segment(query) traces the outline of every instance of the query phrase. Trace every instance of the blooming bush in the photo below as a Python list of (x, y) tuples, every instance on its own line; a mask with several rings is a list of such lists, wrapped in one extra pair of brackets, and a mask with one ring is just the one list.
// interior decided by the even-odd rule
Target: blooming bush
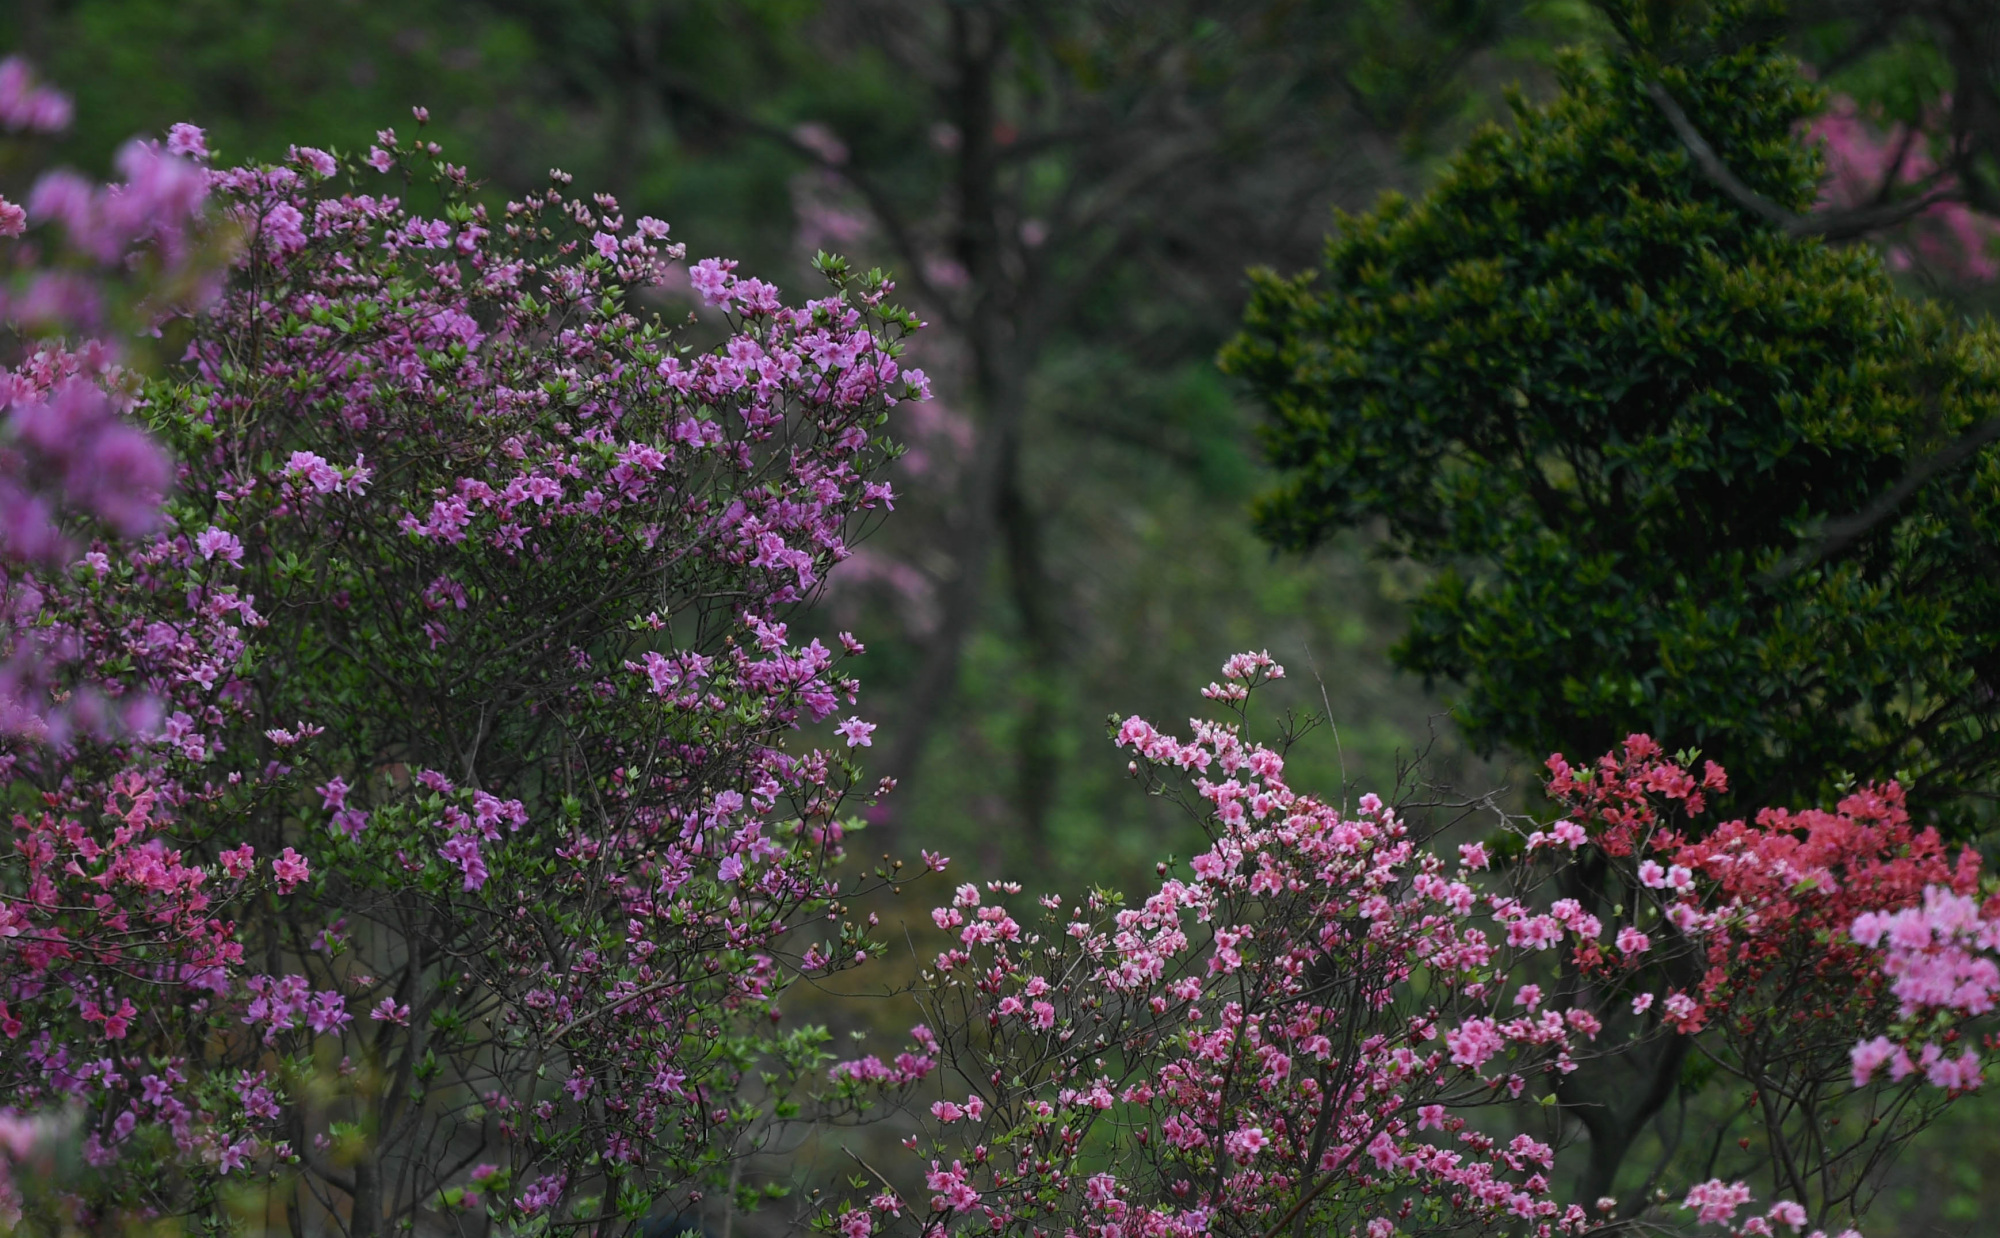
[[(8, 584), (15, 609), (70, 652), (50, 690), (102, 684), (110, 702), (156, 701), (152, 728), (18, 735), (0, 762), (17, 844), (0, 868), (0, 1091), (18, 1108), (75, 1107), (90, 1168), (69, 1204), (99, 1218), (212, 1210), (220, 1181), (278, 1166), (298, 1185), (287, 1206), (360, 1235), (443, 1213), (617, 1225), (698, 1194), (817, 1078), (822, 1032), (772, 1030), (788, 977), (848, 966), (866, 951), (834, 880), (853, 768), (794, 737), (855, 699), (840, 652), (789, 637), (784, 613), (815, 594), (860, 522), (892, 501), (873, 471), (885, 406), (925, 388), (896, 358), (913, 318), (888, 304), (889, 282), (829, 263), (830, 293), (797, 309), (720, 259), (694, 264), (692, 280), (727, 329), (715, 348), (699, 349), (633, 304), (683, 252), (661, 222), (553, 188), (495, 210), (434, 144), (386, 132), (358, 164), (299, 147), (284, 164), (197, 172), (212, 211), (242, 242), (227, 288), (189, 324), (185, 359), (143, 386), (140, 407), (180, 464), (156, 532), (23, 566)], [(174, 146), (197, 164), (207, 155), (199, 131), (177, 129)]]
[[(1554, 755), (1547, 788), (1588, 843), (1576, 854), (1608, 923), (1606, 941), (1578, 953), (1576, 984), (1607, 1008), (1628, 1012), (1607, 1022), (1659, 1027), (1694, 1038), (1694, 1051), (1741, 1086), (1741, 1101), (1723, 1124), (1733, 1137), (1740, 1131), (1759, 1170), (1820, 1217), (1859, 1212), (1874, 1172), (1952, 1096), (1980, 1085), (1978, 1055), (1928, 1050), (1922, 1071), (1899, 1068), (1887, 1085), (1859, 1092), (1870, 1076), (1855, 1068), (1857, 1043), (1881, 1045), (1905, 1017), (1892, 999), (1893, 972), (1851, 934), (1856, 925), (1911, 913), (1941, 888), (1961, 898), (1978, 888), (1981, 864), (1974, 850), (1946, 846), (1934, 828), (1914, 829), (1899, 785), (1857, 789), (1830, 811), (1764, 808), (1753, 821), (1709, 822), (1709, 797), (1728, 788), (1725, 772), (1709, 761), (1698, 776), (1644, 735), (1581, 770)], [(1530, 853), (1550, 845), (1551, 833), (1529, 836)]]
[[(1206, 847), (1137, 905), (1102, 890), (1076, 904), (1045, 894), (1038, 917), (1016, 919), (1011, 883), (965, 884), (932, 917), (953, 942), (933, 959), (917, 992), (946, 1086), (909, 1142), (915, 1172), (883, 1175), (820, 1220), (849, 1238), (887, 1231), (1127, 1234), (1433, 1233), (1519, 1226), (1540, 1234), (1581, 1232), (1644, 1217), (1560, 1202), (1551, 1181), (1564, 1138), (1565, 1080), (1588, 1061), (1619, 1063), (1638, 1044), (1682, 1036), (1745, 1084), (1753, 1103), (1726, 1123), (1760, 1139), (1755, 1163), (1782, 1198), (1745, 1216), (1751, 1188), (1719, 1178), (1690, 1182), (1677, 1202), (1694, 1220), (1746, 1235), (1801, 1231), (1853, 1212), (1869, 1173), (1946, 1100), (1980, 1083), (1977, 1058), (1926, 1051), (1885, 1086), (1855, 1096), (1871, 1039), (1929, 1002), (1991, 1007), (2000, 969), (1954, 961), (1884, 968), (1862, 938), (1895, 934), (1919, 905), (1961, 934), (2000, 935), (1926, 887), (1972, 888), (1979, 863), (1910, 825), (1899, 787), (1857, 791), (1831, 812), (1773, 810), (1703, 832), (1689, 826), (1728, 779), (1712, 762), (1697, 777), (1641, 735), (1584, 771), (1552, 757), (1549, 793), (1569, 811), (1558, 823), (1459, 846), (1451, 860), (1372, 794), (1350, 814), (1286, 784), (1283, 749), (1250, 739), (1246, 704), (1257, 685), (1283, 673), (1266, 655), (1238, 655), (1206, 693), (1233, 716), (1192, 722), (1188, 741), (1127, 718), (1115, 738), (1150, 791), (1177, 796), (1204, 829)], [(1563, 896), (1584, 875), (1586, 897)]]

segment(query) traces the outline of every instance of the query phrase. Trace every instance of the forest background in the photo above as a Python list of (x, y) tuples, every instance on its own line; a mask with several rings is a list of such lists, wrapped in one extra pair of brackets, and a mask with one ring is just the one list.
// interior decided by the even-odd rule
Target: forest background
[[(1610, 39), (1583, 0), (1162, 0), (1158, 3), (954, 3), (938, 0), (21, 0), (0, 12), (0, 53), (22, 52), (76, 97), (78, 122), (55, 155), (97, 173), (125, 138), (193, 119), (228, 161), (280, 157), (294, 140), (355, 152), (420, 103), (447, 152), (490, 175), (495, 200), (543, 183), (552, 166), (672, 224), (693, 257), (724, 253), (791, 291), (808, 287), (816, 249), (886, 267), (932, 326), (916, 347), (939, 398), (897, 408), (899, 511), (834, 578), (810, 624), (866, 637), (869, 716), (880, 723), (868, 767), (902, 784), (881, 809), (869, 850), (945, 850), (979, 876), (1019, 876), (1036, 886), (1117, 885), (1146, 872), (1187, 826), (1126, 786), (1124, 757), (1104, 741), (1107, 714), (1173, 718), (1200, 672), (1236, 649), (1266, 647), (1295, 670), (1279, 704), (1329, 715), (1335, 726), (1297, 751), (1308, 783), (1387, 789), (1422, 755), (1424, 777), (1466, 798), (1492, 793), (1525, 804), (1539, 754), (1475, 750), (1448, 717), (1452, 688), (1391, 669), (1417, 569), (1374, 554), (1378, 533), (1349, 530), (1309, 554), (1275, 554), (1253, 531), (1245, 509), (1269, 480), (1257, 453), (1254, 406), (1213, 361), (1241, 321), (1251, 265), (1291, 272), (1316, 263), (1335, 208), (1363, 209), (1387, 189), (1416, 193), (1480, 123), (1505, 117), (1504, 89), (1546, 96), (1556, 48)], [(1829, 3), (1800, 6), (1797, 49), (1829, 88), (1884, 124), (1932, 121), (1952, 90), (1952, 67), (1917, 14), (1946, 5)], [(1903, 1159), (1870, 1233), (1972, 1233), (2000, 1200), (2000, 1131), (1985, 1103), (1962, 1105)], [(1899, 274), (1908, 293), (1991, 314), (2000, 296), (1968, 266), (1926, 264), (1920, 255)]]

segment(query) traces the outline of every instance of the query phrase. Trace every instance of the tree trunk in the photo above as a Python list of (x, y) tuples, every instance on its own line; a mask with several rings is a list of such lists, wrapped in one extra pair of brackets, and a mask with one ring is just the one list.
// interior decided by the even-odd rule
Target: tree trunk
[[(1671, 1099), (1693, 1041), (1687, 1036), (1675, 1035), (1584, 1066), (1558, 1083), (1558, 1099), (1585, 1127), (1589, 1134), (1589, 1159), (1578, 1177), (1573, 1200), (1589, 1210), (1601, 1198), (1616, 1198), (1618, 1174), (1646, 1123), (1652, 1120)], [(1622, 1201), (1618, 1215), (1634, 1214), (1644, 1201)]]

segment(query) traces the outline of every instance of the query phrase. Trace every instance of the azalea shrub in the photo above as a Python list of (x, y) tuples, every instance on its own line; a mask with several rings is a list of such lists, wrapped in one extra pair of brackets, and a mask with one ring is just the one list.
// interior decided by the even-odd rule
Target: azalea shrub
[[(692, 264), (712, 347), (666, 325), (641, 302), (684, 252), (658, 219), (628, 219), (610, 196), (573, 196), (559, 172), (546, 192), (499, 207), (433, 143), (386, 130), (360, 160), (298, 147), (283, 164), (212, 168), (201, 131), (183, 126), (158, 150), (206, 207), (187, 227), (232, 256), (225, 282), (166, 326), (186, 352), (145, 380), (93, 368), (90, 342), (49, 336), (9, 304), (25, 343), (12, 408), (99, 391), (123, 433), (169, 450), (177, 472), (142, 520), (73, 520), (33, 554), (10, 542), (8, 642), (61, 647), (30, 720), (87, 691), (102, 696), (103, 727), (15, 726), (0, 767), (14, 841), (0, 866), (0, 1092), (18, 1114), (66, 1115), (86, 1168), (58, 1197), (5, 1199), (89, 1228), (172, 1214), (224, 1224), (229, 1183), (267, 1181), (272, 1213), (303, 1229), (362, 1234), (470, 1219), (606, 1229), (696, 1201), (818, 1085), (824, 1033), (777, 1024), (789, 978), (848, 967), (868, 952), (835, 874), (857, 777), (842, 751), (869, 738), (845, 664), (862, 644), (794, 640), (786, 623), (893, 495), (876, 477), (886, 407), (924, 392), (925, 378), (896, 359), (915, 319), (890, 304), (891, 283), (826, 259), (826, 295), (795, 307), (724, 259)], [(134, 199), (135, 187), (83, 191), (51, 174), (35, 189), (15, 254)], [(838, 752), (813, 747), (799, 729), (839, 721)]]
[[(1913, 1014), (1948, 1005), (1990, 1008), (2000, 973), (1956, 958), (1910, 963), (2000, 939), (1967, 910), (1979, 860), (1910, 825), (1899, 786), (1858, 790), (1832, 811), (1775, 811), (1705, 829), (1693, 825), (1728, 778), (1713, 762), (1694, 774), (1641, 735), (1584, 770), (1552, 757), (1548, 794), (1568, 812), (1552, 825), (1511, 822), (1499, 835), (1450, 847), (1371, 794), (1349, 810), (1286, 784), (1284, 734), (1259, 743), (1247, 708), (1254, 689), (1283, 672), (1264, 654), (1233, 657), (1204, 695), (1225, 708), (1180, 739), (1134, 717), (1115, 732), (1148, 792), (1175, 797), (1200, 824), (1207, 845), (1139, 901), (1101, 890), (1017, 909), (1015, 883), (964, 884), (932, 916), (951, 944), (931, 958), (916, 991), (944, 1095), (912, 1090), (914, 1163), (900, 1174), (872, 1166), (820, 1221), (848, 1238), (888, 1232), (1131, 1235), (1421, 1234), (1509, 1229), (1546, 1235), (1679, 1221), (1749, 1235), (1840, 1226), (1858, 1213), (1870, 1174), (1945, 1103), (1981, 1084), (1978, 1056), (1930, 1043), (1905, 1051)], [(1669, 1195), (1670, 1180), (1635, 1201), (1565, 1198), (1553, 1178), (1580, 1124), (1567, 1116), (1566, 1080), (1587, 1064), (1617, 1066), (1646, 1043), (1678, 1040), (1741, 1084), (1750, 1100), (1724, 1125), (1743, 1166), (1711, 1156)], [(834, 1067), (835, 1077), (879, 1074), (864, 1059)], [(1586, 898), (1564, 896), (1577, 874), (1588, 875)], [(1897, 942), (1885, 965), (1875, 939)]]
[[(1690, 1163), (1722, 1167), (1805, 1204), (1816, 1219), (1860, 1218), (1887, 1161), (1950, 1101), (1982, 1084), (1978, 1051), (1954, 1038), (1914, 1046), (1921, 1066), (1902, 1055), (1901, 1045), (1923, 1038), (1895, 999), (1893, 970), (1867, 937), (1867, 926), (1949, 897), (1963, 902), (1982, 887), (1981, 859), (1971, 847), (1947, 845), (1935, 828), (1914, 826), (1900, 785), (1857, 788), (1828, 810), (1764, 808), (1751, 820), (1713, 821), (1712, 797), (1727, 790), (1727, 773), (1712, 761), (1695, 771), (1641, 734), (1583, 768), (1551, 756), (1546, 790), (1588, 841), (1561, 860), (1570, 880), (1607, 918), (1606, 940), (1579, 953), (1565, 990), (1606, 1010), (1606, 1023), (1621, 1034), (1663, 1029), (1681, 1039), (1693, 1066), (1728, 1085), (1712, 1131), (1686, 1149)], [(1899, 1062), (1879, 1079), (1856, 1067), (1878, 1052)], [(1551, 847), (1552, 833), (1533, 830), (1523, 844), (1530, 856)], [(1583, 1094), (1563, 1096), (1598, 1139)]]
[(1245, 738), (1239, 712), (1254, 687), (1283, 673), (1266, 655), (1241, 655), (1208, 694), (1239, 709), (1238, 722), (1199, 722), (1185, 741), (1130, 718), (1117, 734), (1135, 753), (1134, 771), (1159, 791), (1182, 779), (1212, 845), (1136, 906), (1102, 891), (1071, 903), (1051, 894), (1025, 925), (997, 898), (1019, 887), (964, 885), (933, 917), (957, 942), (933, 960), (923, 995), (948, 1076), (964, 1090), (931, 1105), (928, 1129), (912, 1146), (927, 1163), (922, 1192), (881, 1191), (833, 1220), (851, 1238), (902, 1222), (917, 1233), (957, 1221), (1003, 1233), (1061, 1226), (1092, 1234), (1264, 1233), (1301, 1223), (1309, 1233), (1360, 1223), (1422, 1229), (1435, 1222), (1556, 1220), (1567, 1232), (1588, 1224), (1584, 1210), (1555, 1202), (1548, 1175), (1555, 1152), (1546, 1138), (1494, 1139), (1467, 1125), (1465, 1111), (1544, 1089), (1599, 1028), (1591, 1011), (1525, 999), (1503, 982), (1515, 956), (1597, 931), (1567, 908), (1532, 916), (1514, 899), (1497, 909), (1521, 921), (1503, 946), (1469, 924), (1484, 899), (1466, 877), (1481, 853), (1450, 864), (1423, 848), (1396, 813), (1371, 794), (1350, 814), (1286, 786), (1283, 751)]

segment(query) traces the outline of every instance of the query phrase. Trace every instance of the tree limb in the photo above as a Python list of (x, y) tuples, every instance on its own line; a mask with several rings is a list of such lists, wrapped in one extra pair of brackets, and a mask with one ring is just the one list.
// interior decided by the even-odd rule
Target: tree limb
[(1741, 206), (1795, 237), (1817, 236), (1830, 241), (1852, 240), (1906, 221), (1943, 202), (1961, 198), (1944, 170), (1926, 179), (1932, 187), (1917, 197), (1858, 209), (1802, 214), (1790, 211), (1750, 187), (1735, 174), (1699, 132), (1665, 86), (1655, 80), (1647, 84), (1647, 90), (1704, 176)]
[(1933, 478), (1958, 466), (1984, 447), (2000, 440), (2000, 416), (1981, 422), (1940, 449), (1912, 463), (1899, 480), (1857, 513), (1823, 524), (1818, 536), (1808, 541), (1764, 575), (1764, 582), (1772, 584), (1837, 554), (1894, 514), (1901, 504)]

